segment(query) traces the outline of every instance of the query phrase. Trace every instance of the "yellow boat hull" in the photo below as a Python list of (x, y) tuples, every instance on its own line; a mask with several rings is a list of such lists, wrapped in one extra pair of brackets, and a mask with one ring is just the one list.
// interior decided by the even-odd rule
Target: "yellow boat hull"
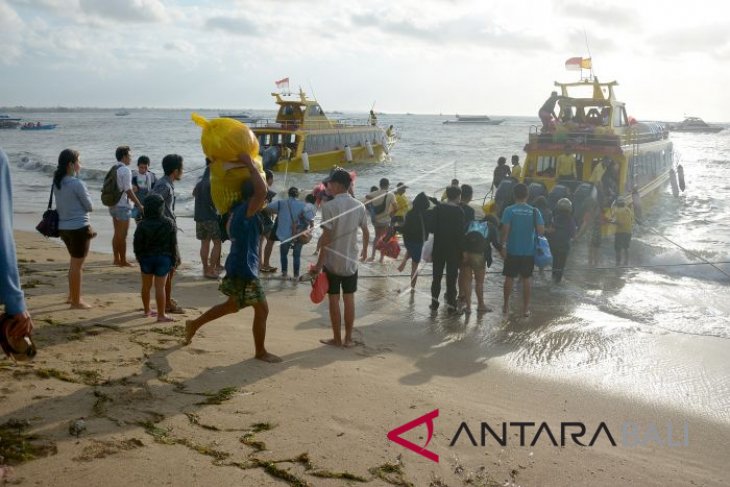
[(304, 173), (306, 172), (327, 172), (335, 166), (344, 167), (354, 164), (383, 162), (387, 158), (387, 154), (382, 145), (376, 145), (372, 147), (374, 156), (370, 157), (366, 147), (357, 147), (351, 148), (352, 158), (352, 162), (348, 162), (344, 150), (325, 152), (316, 154), (308, 155), (309, 163), (309, 167), (308, 171), (305, 168), (301, 157), (294, 157), (290, 160), (282, 159), (271, 169), (276, 172)]

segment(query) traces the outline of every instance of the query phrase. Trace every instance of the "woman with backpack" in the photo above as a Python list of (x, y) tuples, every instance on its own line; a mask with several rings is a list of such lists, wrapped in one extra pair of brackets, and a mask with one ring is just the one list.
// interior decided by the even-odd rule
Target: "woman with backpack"
[(81, 165), (79, 158), (79, 152), (71, 149), (65, 149), (59, 155), (57, 168), (54, 173), (52, 190), (56, 198), (56, 206), (59, 216), (59, 233), (70, 255), (70, 266), (68, 275), (69, 289), (68, 299), (71, 309), (87, 309), (92, 307), (81, 300), (82, 268), (90, 247), (90, 240), (96, 236), (90, 225), (89, 214), (93, 209), (92, 201), (85, 183), (78, 178)]
[(288, 191), (288, 200), (279, 200), (269, 203), (267, 207), (268, 211), (277, 215), (276, 236), (280, 244), (281, 273), (283, 279), (288, 279), (288, 253), (291, 248), (293, 252), (293, 280), (297, 282), (300, 272), (301, 253), (303, 242), (302, 238), (298, 236), (304, 229), (300, 224), (300, 219), (304, 213), (305, 206), (303, 202), (298, 199), (299, 195), (299, 189), (295, 187), (291, 187)]
[(409, 259), (411, 261), (411, 291), (414, 292), (418, 274), (418, 268), (421, 258), (424, 243), (428, 235), (425, 222), (426, 212), (430, 205), (429, 199), (425, 193), (421, 192), (415, 198), (412, 205), (412, 209), (406, 213), (404, 223), (397, 229), (403, 236), (404, 245), (406, 249), (406, 254), (398, 269), (402, 273)]
[[(386, 235), (391, 225), (391, 217), (397, 209), (395, 202), (395, 197), (393, 193), (389, 191), (389, 180), (386, 178), (382, 178), (379, 183), (379, 189), (366, 195), (366, 201), (371, 202), (374, 212), (373, 223), (375, 231), (371, 256), (368, 261), (370, 262), (374, 261), (375, 255), (379, 241), (386, 241)], [(384, 260), (384, 255), (381, 250), (380, 257), (380, 263), (382, 264)]]
[(576, 233), (576, 224), (572, 215), (572, 202), (567, 198), (562, 198), (557, 203), (555, 212), (551, 227), (546, 232), (547, 238), (549, 242), (551, 253), (553, 257), (552, 272), (552, 277), (555, 283), (559, 283), (562, 279), (563, 274), (572, 241), (575, 237)]
[(499, 241), (496, 218), (492, 215), (488, 215), (482, 220), (474, 220), (468, 224), (463, 241), (463, 257), (459, 280), (459, 309), (468, 314), (471, 310), (472, 275), (475, 281), (475, 287), (477, 298), (477, 312), (491, 312), (492, 308), (488, 307), (484, 301), (484, 284), (486, 272), (486, 268), (491, 266), (492, 262), (491, 246), (501, 252), (502, 246)]

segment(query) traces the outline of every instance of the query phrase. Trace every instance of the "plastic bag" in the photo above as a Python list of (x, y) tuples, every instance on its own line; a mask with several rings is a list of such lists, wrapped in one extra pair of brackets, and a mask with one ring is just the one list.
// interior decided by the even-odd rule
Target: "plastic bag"
[(322, 302), (326, 296), (329, 288), (329, 284), (327, 276), (325, 272), (319, 272), (313, 280), (312, 283), (312, 289), (310, 293), (310, 299), (314, 304), (318, 304)]
[(202, 127), (201, 144), (204, 153), (211, 161), (210, 170), (211, 194), (214, 206), (219, 214), (226, 214), (234, 204), (241, 200), (241, 188), (244, 182), (250, 178), (249, 169), (242, 167), (231, 168), (227, 163), (236, 162), (240, 154), (247, 153), (254, 161), (257, 169), (263, 177), (264, 171), (259, 154), (259, 143), (254, 133), (243, 123), (233, 119), (225, 118), (217, 118), (210, 121), (194, 112), (191, 117), (196, 124)]
[(539, 268), (544, 268), (552, 263), (552, 255), (550, 249), (549, 242), (545, 236), (539, 236), (536, 238), (535, 249), (535, 265)]
[(375, 246), (377, 250), (382, 252), (386, 256), (392, 258), (397, 259), (399, 255), (401, 250), (400, 245), (398, 241), (397, 236), (386, 234), (377, 241)]
[(434, 238), (431, 234), (426, 241), (423, 246), (421, 260), (428, 263), (432, 262), (433, 247), (434, 243)]

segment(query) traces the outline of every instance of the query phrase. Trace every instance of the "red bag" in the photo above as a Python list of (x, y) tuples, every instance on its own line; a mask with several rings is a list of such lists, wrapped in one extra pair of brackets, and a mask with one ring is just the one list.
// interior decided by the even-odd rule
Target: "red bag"
[(322, 302), (327, 294), (329, 287), (329, 282), (327, 276), (325, 272), (319, 272), (312, 282), (312, 289), (310, 293), (310, 298), (313, 303), (318, 304)]
[(394, 235), (386, 239), (387, 233), (377, 241), (375, 246), (377, 250), (382, 252), (386, 256), (397, 260), (401, 250), (398, 240), (397, 236)]

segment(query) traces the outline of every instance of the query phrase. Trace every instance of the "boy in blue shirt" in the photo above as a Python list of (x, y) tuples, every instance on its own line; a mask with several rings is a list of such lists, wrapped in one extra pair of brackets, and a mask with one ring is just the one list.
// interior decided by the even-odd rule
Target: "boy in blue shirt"
[(228, 298), (226, 302), (214, 306), (197, 318), (186, 322), (186, 335), (184, 343), (189, 344), (199, 328), (209, 322), (250, 306), (254, 309), (253, 331), (256, 359), (271, 363), (282, 361), (279, 357), (268, 352), (264, 346), (269, 309), (263, 287), (259, 279), (259, 257), (260, 239), (262, 227), (259, 212), (266, 198), (267, 192), (266, 184), (250, 156), (243, 153), (239, 158), (241, 165), (249, 169), (252, 178), (244, 183), (242, 190), (243, 200), (232, 208), (228, 224), (228, 232), (231, 242), (231, 249), (225, 264), (226, 274), (219, 288)]
[(505, 247), (501, 250), (504, 261), (503, 275), (505, 275), (503, 313), (509, 312), (509, 299), (513, 286), (514, 278), (521, 276), (523, 289), (523, 316), (527, 317), (531, 314), (529, 310), (531, 287), (531, 279), (534, 267), (536, 231), (538, 235), (544, 235), (544, 223), (541, 213), (533, 207), (527, 204), (528, 190), (527, 186), (523, 184), (516, 184), (513, 190), (515, 204), (508, 207), (504, 210), (502, 217), (502, 243)]

